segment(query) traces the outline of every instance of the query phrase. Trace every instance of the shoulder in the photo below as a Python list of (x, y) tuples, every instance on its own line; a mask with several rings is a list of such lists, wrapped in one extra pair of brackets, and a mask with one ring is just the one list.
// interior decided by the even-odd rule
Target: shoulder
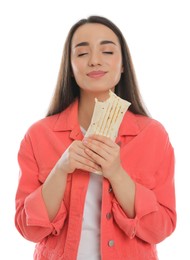
[(135, 114), (129, 111), (128, 110), (124, 118), (123, 123), (121, 128), (122, 132), (125, 132), (130, 135), (145, 135), (149, 137), (150, 138), (157, 138), (162, 139), (168, 138), (168, 134), (167, 131), (162, 123), (155, 119), (150, 117), (141, 115)]
[(44, 129), (50, 129), (48, 130), (52, 129), (52, 131), (60, 115), (60, 113), (52, 116), (45, 117), (35, 122), (30, 126), (29, 127), (27, 131), (27, 134), (33, 134), (42, 130), (42, 129), (46, 130)]
[(49, 140), (48, 136), (52, 136), (54, 126), (59, 116), (59, 114), (58, 114), (51, 116), (42, 118), (36, 121), (32, 124), (29, 126), (20, 142), (20, 152), (24, 151), (28, 151), (27, 152), (33, 147), (32, 149), (34, 149), (34, 147), (38, 147), (44, 145), (44, 141), (45, 139)]
[(159, 121), (153, 118), (147, 116), (139, 115), (135, 115), (133, 114), (136, 120), (137, 125), (138, 125), (140, 130), (146, 129), (146, 128), (148, 129), (149, 128), (153, 130), (166, 133), (166, 130), (163, 124)]
[(68, 131), (72, 130), (78, 121), (78, 101), (75, 101), (68, 107), (63, 111), (54, 115), (43, 118), (33, 123), (28, 129), (26, 134), (30, 136), (39, 136), (47, 134), (48, 135), (52, 132)]
[(125, 116), (125, 120), (124, 120), (120, 134), (126, 137), (130, 135), (130, 140), (134, 140), (135, 145), (136, 143), (140, 144), (140, 147), (144, 147), (144, 149), (151, 151), (158, 151), (162, 153), (166, 150), (173, 150), (173, 147), (170, 140), (170, 137), (164, 125), (159, 121), (153, 118), (147, 116), (139, 115), (135, 114), (131, 112), (127, 112)]

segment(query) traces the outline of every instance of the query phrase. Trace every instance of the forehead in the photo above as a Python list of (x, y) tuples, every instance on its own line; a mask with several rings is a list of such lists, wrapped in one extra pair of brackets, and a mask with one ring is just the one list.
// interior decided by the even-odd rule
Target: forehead
[(116, 35), (111, 29), (104, 25), (96, 23), (88, 23), (90, 24), (85, 24), (79, 27), (75, 32), (72, 39), (72, 45), (79, 44), (77, 43), (81, 42), (98, 43), (104, 40), (110, 40), (117, 44), (118, 46), (119, 42), (118, 38)]

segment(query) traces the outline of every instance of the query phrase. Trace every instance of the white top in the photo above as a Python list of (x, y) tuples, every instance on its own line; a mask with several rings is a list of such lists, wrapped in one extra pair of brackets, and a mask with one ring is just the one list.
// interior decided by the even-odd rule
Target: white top
[(87, 192), (86, 196), (84, 209), (83, 216), (83, 220), (81, 234), (80, 242), (79, 244), (77, 260), (99, 260), (101, 259), (100, 252), (100, 227), (101, 211), (102, 189), (102, 179), (103, 177), (94, 173), (90, 173), (90, 178)]

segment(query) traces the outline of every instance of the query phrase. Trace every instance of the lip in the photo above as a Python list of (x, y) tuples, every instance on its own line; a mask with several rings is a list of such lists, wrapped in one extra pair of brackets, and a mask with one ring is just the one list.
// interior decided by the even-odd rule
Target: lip
[(92, 71), (87, 74), (87, 76), (91, 77), (92, 78), (99, 78), (104, 76), (107, 72), (98, 70), (99, 71)]

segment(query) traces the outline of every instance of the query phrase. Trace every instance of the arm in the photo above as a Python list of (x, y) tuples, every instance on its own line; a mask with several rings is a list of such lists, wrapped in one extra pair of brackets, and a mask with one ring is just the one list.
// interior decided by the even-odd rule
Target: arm
[[(108, 179), (112, 187), (116, 199), (121, 207), (124, 211), (126, 215), (130, 218), (134, 218), (136, 213), (135, 212), (135, 196), (136, 190), (135, 192), (136, 186), (135, 188), (135, 183), (131, 178), (125, 171), (121, 166), (121, 169), (117, 171), (117, 175), (110, 176), (110, 178)], [(126, 188), (127, 186), (127, 190)], [(127, 204), (126, 202), (127, 200)]]
[(72, 172), (77, 168), (89, 171), (94, 171), (99, 169), (99, 167), (91, 161), (86, 164), (86, 157), (80, 156), (80, 150), (84, 153), (81, 147), (83, 146), (81, 141), (74, 141), (68, 149), (63, 154), (50, 172), (46, 173), (48, 176), (46, 179), (45, 175), (42, 180), (39, 173), (39, 167), (33, 145), (34, 145), (28, 133), (22, 142), (18, 155), (18, 159), (20, 168), (20, 176), (16, 196), (16, 205), (15, 224), (19, 232), (26, 238), (35, 242), (38, 242), (50, 234), (58, 235), (64, 224), (67, 214), (67, 209), (63, 200), (66, 183), (67, 175)]
[[(154, 130), (150, 129), (154, 139), (152, 139), (159, 143), (149, 142), (150, 146), (157, 149), (157, 153), (153, 153), (151, 147), (146, 147), (147, 155), (143, 149), (135, 145), (134, 154), (125, 154), (126, 158), (131, 162), (134, 160), (132, 156), (135, 156), (135, 162), (132, 163), (133, 167), (142, 168), (147, 169), (141, 177), (140, 180), (134, 173), (132, 177), (119, 166), (117, 156), (113, 149), (111, 153), (110, 142), (104, 138), (106, 137), (95, 137), (86, 141), (87, 148), (86, 152), (99, 162), (102, 166), (103, 175), (109, 180), (112, 186), (114, 194), (113, 205), (112, 210), (115, 220), (118, 225), (131, 239), (135, 236), (149, 243), (157, 243), (159, 242), (171, 234), (175, 228), (176, 222), (175, 202), (174, 179), (174, 151), (165, 132), (159, 140), (155, 134)], [(161, 158), (159, 165), (155, 166), (155, 162), (150, 160), (155, 157), (155, 161)], [(146, 181), (151, 178), (155, 178), (152, 185)], [(102, 148), (106, 142), (109, 147), (106, 151)], [(144, 152), (139, 154), (135, 151), (141, 150)], [(109, 152), (113, 155), (108, 156)], [(158, 136), (161, 134), (158, 130)], [(142, 167), (140, 166), (142, 161), (143, 161)], [(106, 162), (106, 158), (110, 158)], [(141, 141), (140, 144), (142, 148)]]
[(157, 171), (155, 174), (155, 178), (152, 184), (145, 181), (143, 179), (136, 181), (135, 207), (136, 215), (134, 219), (132, 220), (127, 217), (116, 199), (113, 200), (113, 213), (116, 221), (119, 226), (131, 239), (136, 236), (145, 241), (152, 244), (158, 243), (162, 241), (174, 231), (176, 224), (175, 198), (174, 179), (174, 156), (173, 149), (168, 141), (164, 149), (165, 150), (163, 158)]
[(111, 184), (116, 198), (123, 209), (128, 216), (128, 217), (133, 218), (135, 215), (135, 184), (131, 177), (126, 173), (121, 164), (120, 159), (120, 147), (114, 142), (110, 139), (104, 136), (95, 135), (90, 138), (87, 138), (83, 141), (86, 146), (85, 150), (87, 154), (101, 166), (101, 171), (104, 177), (108, 179)]
[(56, 216), (52, 222), (50, 220), (48, 214), (42, 195), (42, 184), (45, 180), (45, 175), (43, 180), (39, 173), (39, 169), (29, 134), (27, 134), (21, 143), (18, 155), (18, 159), (20, 171), (19, 181), (16, 194), (16, 203), (15, 224), (18, 230), (23, 236), (29, 240), (36, 242), (40, 241), (45, 237), (50, 234), (58, 234), (60, 230), (64, 224), (65, 219), (67, 215), (67, 211), (63, 201), (62, 201)]
[(77, 169), (81, 169), (87, 171), (95, 171), (99, 170), (99, 166), (96, 165), (92, 160), (88, 160), (89, 158), (85, 155), (84, 150), (84, 146), (81, 141), (74, 141), (69, 147), (63, 154), (56, 164), (52, 171), (51, 171), (43, 185), (42, 192), (43, 197), (48, 213), (49, 219), (52, 221), (56, 215), (60, 207), (61, 203), (63, 199), (66, 183), (67, 177), (68, 174), (73, 172)]

